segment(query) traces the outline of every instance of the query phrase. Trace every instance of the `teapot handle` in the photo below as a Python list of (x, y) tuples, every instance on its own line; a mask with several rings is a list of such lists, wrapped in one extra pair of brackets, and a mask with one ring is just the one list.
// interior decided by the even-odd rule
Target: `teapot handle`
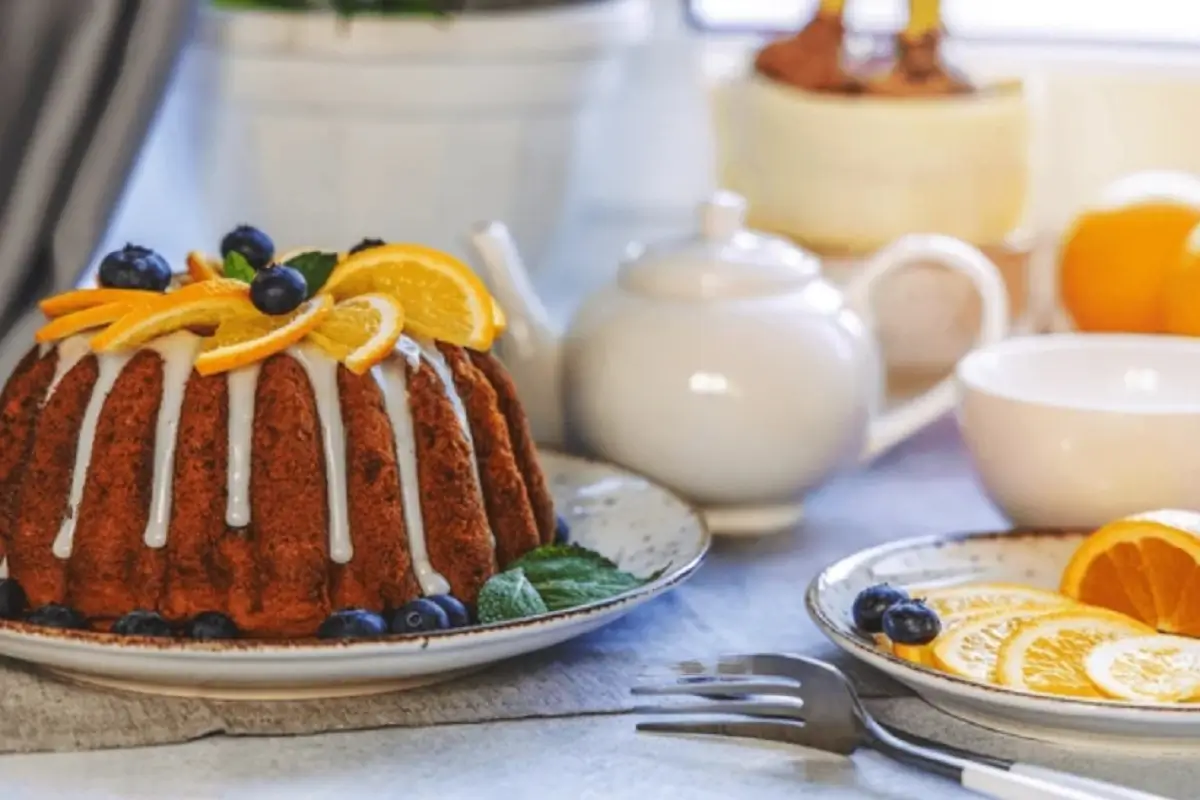
[[(882, 279), (896, 271), (912, 265), (934, 263), (967, 276), (983, 301), (980, 329), (975, 345), (983, 346), (1002, 340), (1008, 333), (1009, 307), (1007, 290), (998, 269), (981, 251), (957, 239), (944, 235), (915, 234), (901, 237), (874, 255), (850, 283), (846, 292), (849, 304), (869, 322), (871, 318), (871, 294)], [(922, 394), (873, 418), (870, 424), (863, 460), (874, 458), (920, 430), (953, 408), (956, 400), (956, 388), (953, 375), (949, 375)]]

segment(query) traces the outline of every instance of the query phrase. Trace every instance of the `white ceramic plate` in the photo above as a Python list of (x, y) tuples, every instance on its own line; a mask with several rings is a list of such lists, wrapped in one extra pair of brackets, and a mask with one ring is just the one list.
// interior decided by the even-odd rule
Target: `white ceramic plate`
[(826, 568), (811, 582), (805, 600), (810, 614), (822, 631), (843, 650), (908, 685), (930, 704), (951, 715), (990, 729), (1022, 736), (1091, 747), (1113, 745), (1123, 748), (1200, 747), (1200, 705), (1158, 705), (1053, 697), (982, 685), (910, 663), (883, 651), (855, 631), (851, 617), (851, 605), (859, 590), (882, 581), (898, 585), (948, 585), (980, 581), (1009, 581), (1055, 590), (1065, 564), (1086, 534), (1080, 531), (1016, 531), (945, 535), (909, 539), (861, 551)]
[(212, 643), (121, 638), (105, 634), (51, 631), (14, 623), (0, 623), (0, 654), (39, 665), (72, 679), (143, 692), (231, 699), (279, 699), (376, 693), (429, 684), (505, 659), (545, 648), (600, 627), (677, 585), (697, 569), (709, 545), (709, 536), (697, 513), (671, 493), (637, 476), (608, 465), (545, 452), (541, 455), (558, 509), (571, 526), (571, 540), (604, 554), (635, 575), (647, 575), (664, 568), (666, 573), (649, 584), (600, 602), (535, 618), (425, 636), (361, 642), (307, 641), (287, 643), (240, 642)]

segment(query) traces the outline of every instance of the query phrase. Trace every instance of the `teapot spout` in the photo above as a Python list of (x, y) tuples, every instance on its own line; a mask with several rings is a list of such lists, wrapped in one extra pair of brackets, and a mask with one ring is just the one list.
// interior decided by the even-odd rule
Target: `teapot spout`
[(534, 440), (541, 445), (562, 448), (565, 444), (561, 366), (561, 337), (551, 321), (548, 311), (533, 287), (531, 279), (509, 230), (502, 222), (493, 221), (477, 224), (470, 234), (470, 243), (481, 264), (483, 277), (507, 318), (507, 329), (496, 345), (498, 354), (512, 377), (529, 420)]

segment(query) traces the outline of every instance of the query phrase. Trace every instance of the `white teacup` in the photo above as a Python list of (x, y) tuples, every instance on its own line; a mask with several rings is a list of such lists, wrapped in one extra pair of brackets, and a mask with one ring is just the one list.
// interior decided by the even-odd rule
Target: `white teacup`
[(1058, 334), (1012, 339), (974, 351), (959, 363), (956, 372), (960, 392), (958, 422), (986, 492), (1015, 523), (1022, 526), (1095, 527), (1129, 514), (1161, 508), (1200, 509), (1200, 339), (1135, 335)]

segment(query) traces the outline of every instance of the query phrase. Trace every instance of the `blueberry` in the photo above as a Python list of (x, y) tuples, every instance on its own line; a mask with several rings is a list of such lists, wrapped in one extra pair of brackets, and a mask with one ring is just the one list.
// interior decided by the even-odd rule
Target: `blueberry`
[(568, 523), (561, 515), (557, 515), (554, 533), (554, 543), (564, 545), (570, 543), (570, 529)]
[(144, 610), (134, 610), (121, 617), (112, 625), (111, 632), (115, 634), (130, 636), (170, 637), (174, 635), (171, 625), (157, 612)]
[(924, 645), (934, 640), (941, 631), (941, 624), (936, 612), (921, 600), (904, 600), (888, 608), (883, 615), (883, 631), (893, 642), (908, 645)]
[(369, 611), (358, 609), (343, 609), (333, 613), (322, 623), (317, 632), (317, 637), (326, 639), (349, 638), (363, 638), (383, 636), (387, 631), (387, 625), (379, 614)]
[(0, 579), (0, 619), (16, 620), (21, 618), (27, 610), (28, 602), (26, 594), (18, 582), (12, 579)]
[(420, 598), (406, 604), (391, 615), (390, 629), (393, 634), (409, 634), (445, 630), (451, 627), (449, 615), (442, 605), (431, 598)]
[(235, 639), (239, 637), (240, 632), (237, 626), (231, 618), (219, 612), (209, 611), (200, 614), (191, 620), (187, 627), (186, 632), (187, 637), (196, 640), (216, 640)]
[(220, 246), (220, 252), (223, 259), (231, 252), (237, 252), (243, 256), (250, 265), (256, 270), (262, 269), (270, 263), (275, 253), (275, 244), (269, 236), (257, 228), (247, 225), (239, 225), (223, 237)]
[(907, 592), (885, 583), (871, 586), (858, 593), (852, 607), (852, 615), (855, 626), (864, 633), (879, 633), (882, 629), (883, 614), (894, 604), (910, 599)]
[(306, 299), (308, 290), (306, 280), (300, 272), (293, 268), (285, 266), (273, 266), (258, 270), (250, 285), (250, 298), (255, 307), (264, 314), (273, 315), (287, 314), (295, 310)]
[(450, 628), (468, 627), (471, 623), (471, 614), (467, 607), (459, 600), (451, 595), (437, 595), (427, 598), (439, 606), (445, 612), (448, 619)]
[(59, 629), (75, 629), (82, 630), (88, 628), (87, 619), (79, 612), (63, 605), (51, 603), (40, 607), (27, 615), (26, 620), (30, 624)]
[(384, 240), (375, 238), (365, 238), (348, 250), (349, 254), (353, 254), (385, 245), (386, 243)]
[(131, 289), (164, 292), (169, 286), (173, 277), (169, 266), (160, 254), (144, 247), (128, 244), (124, 248), (109, 253), (102, 259), (99, 270), (99, 282), (101, 286), (108, 288)]

